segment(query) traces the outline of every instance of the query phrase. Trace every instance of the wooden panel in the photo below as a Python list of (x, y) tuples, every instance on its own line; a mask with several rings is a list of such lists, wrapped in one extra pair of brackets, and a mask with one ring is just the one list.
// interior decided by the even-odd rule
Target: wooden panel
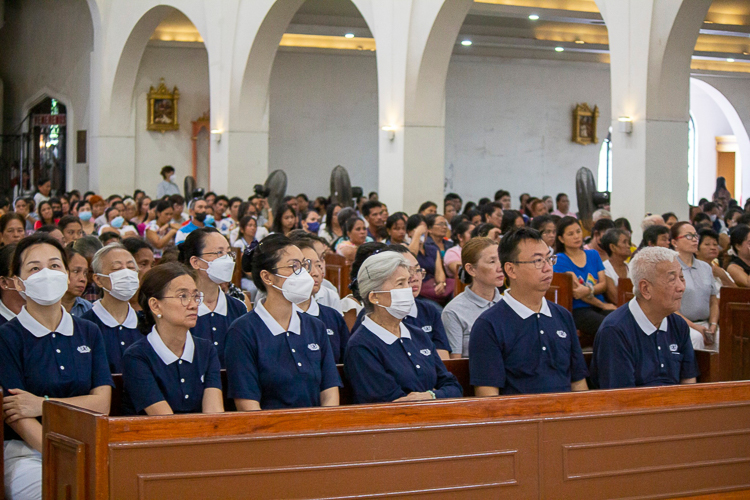
[(75, 499), (85, 497), (85, 457), (85, 447), (83, 442), (55, 433), (46, 433), (44, 440), (44, 449), (43, 458), (46, 471), (43, 484), (44, 494), (47, 498), (66, 499)]
[(698, 378), (698, 382), (702, 383), (715, 382), (720, 382), (719, 363), (719, 353), (715, 351), (696, 349), (695, 352), (696, 361), (701, 375)]
[(458, 358), (456, 359), (442, 360), (447, 369), (456, 377), (463, 388), (464, 397), (474, 397), (474, 389), (470, 382), (469, 363), (469, 358)]
[(750, 380), (750, 288), (734, 288), (722, 287), (720, 297), (720, 315), (719, 319), (720, 337), (719, 360), (720, 379), (725, 381), (736, 380)]
[(617, 306), (619, 307), (630, 301), (634, 297), (633, 288), (633, 284), (631, 280), (627, 278), (621, 278), (618, 280), (617, 295)]
[[(721, 151), (717, 151), (717, 177), (724, 177), (726, 182), (726, 187), (733, 199), (735, 196), (735, 172), (736, 174), (735, 160), (736, 152)], [(718, 137), (717, 139), (717, 150), (718, 148)]]
[(556, 303), (572, 312), (573, 296), (572, 292), (573, 288), (573, 276), (567, 273), (554, 273), (550, 287), (545, 296), (547, 300)]
[(509, 423), (486, 425), (476, 424), (459, 426), (448, 425), (411, 428), (369, 430), (365, 429), (334, 433), (324, 431), (300, 435), (252, 436), (229, 439), (205, 439), (190, 441), (155, 441), (123, 445), (111, 444), (109, 456), (112, 470), (110, 499), (129, 499), (196, 498), (196, 492), (211, 492), (212, 498), (247, 498), (247, 487), (252, 484), (252, 499), (334, 498), (398, 496), (441, 498), (529, 498), (538, 496), (538, 481), (536, 471), (538, 429), (535, 423)]
[(334, 253), (331, 253), (325, 256), (326, 268), (326, 279), (336, 286), (342, 299), (344, 297), (349, 294), (350, 272), (351, 267), (344, 257)]
[(637, 498), (665, 498), (682, 495), (750, 488), (750, 424), (747, 420), (750, 402), (739, 405), (713, 405), (698, 409), (659, 409), (589, 417), (571, 417), (545, 422), (540, 440), (544, 487), (541, 497), (562, 499)]
[(235, 255), (235, 264), (232, 277), (232, 283), (236, 286), (241, 289), (241, 280), (243, 276), (242, 265), (242, 259), (243, 253), (237, 247), (232, 249)]
[(467, 285), (460, 280), (460, 279), (456, 278), (455, 281), (454, 294), (453, 296), (455, 297), (464, 291), (467, 286)]

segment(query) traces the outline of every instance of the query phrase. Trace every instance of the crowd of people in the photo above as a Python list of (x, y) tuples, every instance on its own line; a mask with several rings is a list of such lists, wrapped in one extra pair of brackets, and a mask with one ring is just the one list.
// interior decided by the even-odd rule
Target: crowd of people
[[(613, 218), (606, 206), (595, 211), (590, 231), (578, 219), (566, 194), (537, 197), (522, 193), (516, 210), (507, 190), (468, 204), (452, 192), (441, 203), (426, 201), (416, 213), (390, 212), (374, 192), (345, 206), (324, 197), (287, 196), (272, 208), (261, 189), (247, 199), (197, 191), (185, 200), (174, 181), (174, 168), (164, 167), (155, 198), (140, 190), (127, 196), (73, 192), (52, 194), (50, 179), (38, 179), (36, 192), (0, 201), (0, 381), (4, 392), (5, 482), (9, 498), (41, 498), (42, 403), (48, 398), (108, 414), (114, 373), (123, 374), (123, 413), (133, 415), (224, 411), (224, 388), (238, 411), (338, 405), (341, 381), (336, 365), (341, 363), (356, 404), (462, 397), (462, 388), (442, 360), (467, 357), (476, 396), (587, 390), (696, 382), (698, 372), (693, 349), (718, 349), (718, 296), (722, 286), (750, 287), (750, 204), (742, 208), (722, 192), (692, 208), (690, 220), (681, 221), (672, 213), (644, 216), (642, 241), (633, 243), (631, 221)], [(325, 277), (326, 258), (335, 253), (351, 265), (350, 293), (343, 298)], [(555, 272), (574, 276), (572, 312), (544, 299)], [(635, 298), (620, 308), (615, 307), (619, 279), (631, 279)], [(585, 349), (594, 350), (590, 369), (582, 358)], [(222, 388), (221, 369), (227, 369), (227, 387)]]

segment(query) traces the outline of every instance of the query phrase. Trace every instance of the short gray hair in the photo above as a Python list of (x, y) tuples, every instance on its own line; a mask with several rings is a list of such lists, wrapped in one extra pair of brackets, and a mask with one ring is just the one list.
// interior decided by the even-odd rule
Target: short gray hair
[(598, 209), (592, 214), (592, 218), (593, 222), (596, 222), (601, 219), (612, 219), (612, 216), (610, 212), (604, 209)]
[(392, 251), (384, 251), (369, 257), (363, 262), (357, 275), (359, 293), (363, 300), (364, 305), (368, 313), (373, 311), (375, 306), (369, 301), (369, 294), (374, 291), (380, 291), (385, 283), (393, 274), (399, 268), (409, 269), (408, 261), (399, 253)]
[(666, 226), (663, 219), (661, 215), (654, 214), (645, 217), (641, 223), (641, 228), (643, 232), (649, 227), (657, 225), (662, 225)]
[[(114, 242), (107, 245), (102, 248), (96, 252), (91, 262), (91, 267), (94, 273), (98, 274), (102, 274), (103, 269), (103, 265), (102, 261), (107, 254), (114, 250), (121, 249), (127, 252), (131, 255), (132, 260), (135, 262), (135, 258), (130, 253), (123, 244), (118, 242)], [(137, 270), (137, 263), (136, 268)]]
[(657, 265), (663, 262), (673, 262), (678, 255), (677, 251), (662, 247), (655, 246), (653, 247), (645, 247), (638, 251), (629, 264), (629, 271), (633, 285), (633, 289), (634, 293), (637, 297), (641, 297), (639, 288), (639, 284), (643, 279), (653, 283), (656, 278), (656, 269)]
[(86, 259), (90, 261), (99, 249), (100, 250), (103, 246), (102, 242), (95, 236), (89, 235), (78, 239), (73, 244), (73, 249), (83, 255)]

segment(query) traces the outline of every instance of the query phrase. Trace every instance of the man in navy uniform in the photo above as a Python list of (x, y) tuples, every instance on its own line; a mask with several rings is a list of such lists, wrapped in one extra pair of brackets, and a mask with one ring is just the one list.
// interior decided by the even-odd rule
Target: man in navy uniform
[(627, 304), (620, 307), (603, 321), (596, 335), (591, 370), (593, 384), (602, 389), (695, 383), (698, 373), (688, 325), (683, 318), (674, 313), (679, 311), (685, 286), (682, 270), (675, 251), (660, 247), (648, 247), (640, 250), (631, 261), (629, 266), (635, 297)]
[(539, 232), (531, 228), (521, 227), (503, 236), (499, 249), (499, 257), (510, 286), (502, 300), (481, 315), (473, 325), (470, 335), (470, 379), (477, 396), (492, 396), (500, 394), (514, 394), (580, 391), (588, 389), (586, 381), (587, 370), (571, 313), (556, 304), (546, 302), (545, 295), (551, 283), (556, 258), (542, 239)]

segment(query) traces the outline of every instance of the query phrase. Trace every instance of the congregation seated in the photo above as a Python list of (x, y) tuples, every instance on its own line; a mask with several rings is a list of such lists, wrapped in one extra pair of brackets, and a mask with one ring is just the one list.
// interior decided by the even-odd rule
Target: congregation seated
[(451, 239), (454, 245), (446, 250), (444, 258), (444, 267), (447, 278), (458, 279), (458, 272), (462, 264), (461, 254), (463, 246), (471, 239), (471, 233), (476, 226), (468, 220), (463, 220), (456, 224), (452, 225)]
[(426, 272), (420, 293), (422, 297), (435, 301), (443, 305), (452, 297), (455, 279), (446, 277), (443, 262), (446, 251), (453, 246), (453, 242), (446, 238), (448, 231), (448, 223), (442, 215), (432, 213), (426, 216), (425, 221), (427, 233), (422, 247), (416, 256), (420, 266)]
[(551, 254), (538, 231), (528, 228), (520, 228), (504, 235), (499, 248), (499, 258), (510, 287), (503, 295), (503, 299), (481, 314), (472, 327), (469, 344), (471, 354), (469, 358), (471, 382), (477, 396), (494, 396), (500, 394), (517, 394), (588, 390), (586, 379), (588, 373), (571, 313), (558, 305), (547, 301), (545, 295), (551, 283), (554, 263), (557, 257)]
[(203, 297), (197, 286), (190, 269), (175, 262), (157, 266), (145, 275), (138, 292), (138, 301), (144, 313), (145, 327), (151, 331), (127, 349), (123, 357), (123, 414), (128, 415), (163, 415), (183, 413), (215, 413), (224, 411), (219, 359), (214, 345), (208, 340), (192, 335), (190, 331), (196, 324), (199, 308)]
[(744, 225), (738, 225), (732, 232), (730, 238), (730, 244), (734, 254), (726, 270), (739, 287), (750, 287), (750, 226)]
[(657, 246), (665, 248), (670, 248), (670, 229), (665, 225), (649, 225), (643, 232), (642, 240), (637, 250), (638, 251), (643, 248)]
[(410, 265), (404, 256), (394, 251), (384, 251), (366, 258), (357, 274), (358, 287), (367, 313), (360, 327), (355, 330), (350, 339), (344, 356), (344, 369), (356, 403), (367, 403), (401, 401), (415, 401), (462, 396), (462, 389), (456, 378), (445, 367), (434, 344), (427, 333), (413, 326), (407, 326), (403, 321), (415, 305), (409, 274)]
[(356, 254), (358, 247), (367, 242), (374, 241), (367, 234), (367, 230), (363, 220), (358, 217), (351, 209), (344, 209), (339, 214), (339, 221), (343, 230), (343, 236), (336, 241), (333, 246), (336, 253), (346, 258), (347, 261), (352, 261)]
[(603, 246), (601, 240), (605, 232), (616, 227), (611, 219), (603, 218), (595, 222), (592, 230), (591, 239), (589, 243), (583, 247), (586, 250), (595, 250), (599, 253), (600, 259), (604, 262), (608, 261), (609, 255)]
[(556, 248), (557, 261), (554, 267), (554, 273), (569, 273), (574, 276), (573, 301), (573, 316), (577, 329), (582, 333), (582, 345), (590, 346), (599, 327), (606, 316), (616, 308), (613, 304), (607, 303), (604, 294), (607, 290), (607, 282), (605, 278), (605, 269), (599, 254), (596, 250), (583, 250), (582, 230), (578, 220), (571, 217), (565, 217), (558, 222)]
[(105, 414), (109, 413), (112, 381), (101, 333), (96, 325), (71, 315), (61, 306), (61, 299), (67, 290), (68, 274), (68, 262), (63, 248), (58, 241), (45, 234), (35, 234), (20, 241), (14, 250), (11, 273), (14, 286), (26, 299), (26, 304), (17, 316), (0, 327), (0, 385), (3, 389), (5, 486), (10, 498), (40, 499), (42, 494), (42, 402), (47, 399), (54, 399)]
[(461, 281), (467, 284), (466, 288), (459, 294), (444, 308), (441, 317), (451, 348), (450, 358), (468, 358), (470, 333), (477, 318), (501, 300), (501, 295), (498, 288), (503, 286), (504, 276), (498, 253), (498, 244), (494, 240), (484, 237), (468, 239), (463, 248), (461, 254)]
[(631, 278), (634, 284), (635, 297), (606, 318), (602, 323), (596, 336), (591, 367), (591, 379), (594, 387), (603, 389), (695, 383), (698, 372), (688, 324), (677, 314), (685, 288), (677, 252), (659, 247), (641, 249), (630, 262)]
[(699, 237), (698, 250), (696, 257), (700, 260), (710, 265), (713, 275), (718, 287), (736, 287), (737, 285), (727, 271), (718, 264), (718, 259), (720, 254), (719, 235), (711, 229), (703, 229), (698, 232)]
[(617, 290), (620, 279), (628, 278), (629, 274), (627, 261), (631, 256), (630, 234), (626, 230), (613, 228), (606, 231), (601, 238), (601, 245), (609, 258), (603, 263), (607, 282), (606, 297), (610, 303), (617, 303)]

